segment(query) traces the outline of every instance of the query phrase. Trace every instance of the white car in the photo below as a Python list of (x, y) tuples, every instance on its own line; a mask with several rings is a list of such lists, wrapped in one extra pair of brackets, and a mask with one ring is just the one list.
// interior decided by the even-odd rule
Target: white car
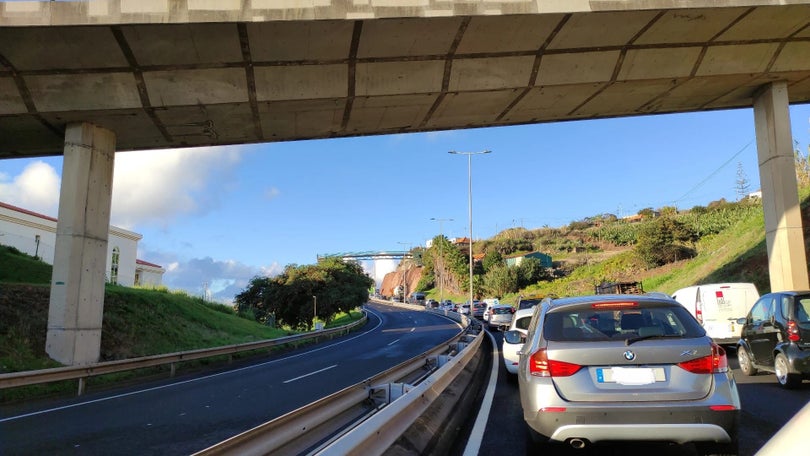
[[(519, 360), (518, 352), (523, 345), (526, 337), (528, 327), (532, 317), (533, 312), (533, 308), (517, 310), (513, 316), (509, 330), (517, 333), (505, 332), (502, 348), (502, 352), (505, 368), (511, 374), (516, 374), (518, 366)], [(514, 337), (518, 332), (521, 336), (516, 338)]]

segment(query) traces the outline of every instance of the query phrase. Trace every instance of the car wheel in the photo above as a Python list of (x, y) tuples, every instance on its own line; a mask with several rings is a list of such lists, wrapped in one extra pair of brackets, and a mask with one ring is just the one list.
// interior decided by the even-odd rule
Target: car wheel
[(737, 350), (737, 357), (739, 364), (741, 370), (744, 375), (751, 376), (758, 374), (758, 369), (754, 366), (752, 361), (747, 351), (743, 346), (739, 346)]
[(781, 386), (788, 389), (797, 387), (802, 382), (801, 376), (789, 372), (789, 364), (787, 359), (784, 354), (780, 353), (776, 355), (774, 363), (774, 370), (777, 380)]
[(738, 456), (738, 441), (723, 443), (706, 443), (697, 445), (699, 452), (697, 453), (706, 456)]

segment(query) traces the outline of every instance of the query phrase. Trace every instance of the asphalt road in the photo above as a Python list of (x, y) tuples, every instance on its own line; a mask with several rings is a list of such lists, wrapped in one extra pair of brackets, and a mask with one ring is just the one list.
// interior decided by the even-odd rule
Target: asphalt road
[(80, 398), (29, 407), (23, 412), (11, 408), (0, 409), (0, 455), (83, 454), (148, 455), (183, 455), (198, 451), (353, 384), (357, 383), (426, 351), (451, 338), (461, 330), (457, 324), (440, 316), (385, 306), (369, 304), (370, 318), (363, 330), (338, 339), (238, 368), (198, 377), (171, 380), (131, 389), (87, 395)]
[[(752, 456), (794, 415), (810, 400), (810, 382), (805, 381), (799, 389), (786, 390), (779, 387), (773, 375), (766, 373), (751, 377), (744, 376), (739, 369), (734, 350), (729, 350), (728, 357), (737, 382), (742, 405), (739, 456)], [(497, 386), (478, 456), (500, 456), (529, 454), (526, 443), (527, 435), (518, 394), (517, 381), (506, 371), (500, 357)], [(694, 456), (698, 454), (693, 445), (628, 444), (624, 445), (596, 446), (589, 449), (567, 451), (570, 455), (585, 456), (597, 455), (601, 456), (618, 455)], [(502, 332), (492, 332), (498, 345), (502, 344)]]

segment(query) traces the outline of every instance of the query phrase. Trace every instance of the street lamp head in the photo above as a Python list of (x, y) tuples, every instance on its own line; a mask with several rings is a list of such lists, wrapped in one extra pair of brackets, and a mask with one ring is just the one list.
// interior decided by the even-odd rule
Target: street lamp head
[(470, 155), (487, 154), (491, 153), (491, 150), (486, 150), (474, 152), (465, 152), (450, 150), (452, 151), (448, 151), (449, 154), (464, 155)]

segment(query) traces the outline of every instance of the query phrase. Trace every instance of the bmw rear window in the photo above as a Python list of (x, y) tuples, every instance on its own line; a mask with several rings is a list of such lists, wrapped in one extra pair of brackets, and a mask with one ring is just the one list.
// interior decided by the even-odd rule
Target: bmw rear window
[(705, 336), (705, 331), (686, 309), (679, 305), (675, 306), (646, 306), (642, 303), (635, 303), (634, 307), (611, 306), (597, 307), (592, 304), (563, 307), (549, 312), (544, 319), (543, 328), (544, 336), (547, 340), (558, 341), (585, 341), (627, 339), (641, 337), (645, 338), (668, 337), (693, 338)]

